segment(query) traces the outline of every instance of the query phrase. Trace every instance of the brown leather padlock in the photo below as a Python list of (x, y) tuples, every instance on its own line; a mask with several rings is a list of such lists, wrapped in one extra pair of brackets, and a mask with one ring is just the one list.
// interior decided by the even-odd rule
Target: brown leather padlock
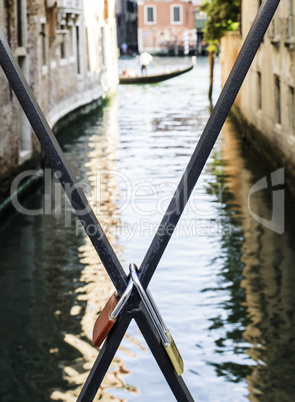
[(94, 324), (92, 340), (94, 346), (99, 347), (117, 320), (116, 318), (111, 318), (111, 314), (119, 301), (119, 296), (117, 292), (114, 292), (101, 312), (97, 318), (95, 324)]
[(133, 287), (133, 282), (134, 281), (130, 280), (123, 294), (120, 298), (117, 292), (113, 294), (103, 309), (97, 319), (94, 326), (92, 339), (93, 345), (99, 347), (102, 343), (114, 325), (120, 313), (125, 305), (131, 294)]

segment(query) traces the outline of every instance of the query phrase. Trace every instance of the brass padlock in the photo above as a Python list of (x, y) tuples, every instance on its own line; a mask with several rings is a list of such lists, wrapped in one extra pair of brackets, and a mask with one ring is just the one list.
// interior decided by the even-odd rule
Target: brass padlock
[(117, 320), (120, 313), (125, 305), (131, 294), (133, 287), (133, 282), (134, 281), (130, 280), (121, 298), (119, 296), (117, 292), (114, 292), (97, 318), (93, 329), (92, 342), (94, 346), (99, 347), (102, 343), (106, 337)]
[(165, 345), (164, 346), (167, 353), (173, 365), (176, 372), (179, 376), (183, 373), (184, 367), (183, 361), (179, 351), (171, 335), (169, 329), (166, 333), (169, 343)]
[(158, 333), (162, 343), (176, 372), (179, 376), (183, 373), (184, 367), (183, 360), (173, 339), (149, 291), (143, 289), (137, 274), (137, 268), (135, 264), (130, 264), (130, 274), (133, 282), (136, 287), (154, 325)]

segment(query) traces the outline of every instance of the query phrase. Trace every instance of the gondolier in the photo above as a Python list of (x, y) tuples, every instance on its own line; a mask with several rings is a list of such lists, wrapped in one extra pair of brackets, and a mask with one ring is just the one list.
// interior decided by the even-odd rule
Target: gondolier
[(144, 71), (145, 71), (145, 75), (147, 75), (147, 66), (153, 59), (153, 57), (148, 53), (147, 52), (143, 52), (142, 54), (141, 52), (140, 58), (141, 70), (142, 76), (144, 75)]

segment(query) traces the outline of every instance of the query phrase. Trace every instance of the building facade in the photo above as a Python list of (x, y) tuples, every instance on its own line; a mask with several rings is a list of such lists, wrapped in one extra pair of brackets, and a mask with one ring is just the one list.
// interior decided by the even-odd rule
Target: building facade
[(202, 55), (206, 54), (206, 50), (207, 46), (206, 42), (204, 40), (204, 31), (207, 19), (207, 14), (204, 12), (200, 10), (200, 5), (202, 4), (202, 0), (195, 0), (193, 1), (194, 9), (195, 27), (196, 31), (196, 52), (198, 55)]
[[(137, 0), (116, 0), (116, 10), (117, 32), (117, 38), (118, 46), (122, 54), (130, 53), (130, 54), (139, 52), (138, 51), (137, 26), (138, 22), (137, 4)], [(125, 51), (123, 43), (127, 45), (126, 49)]]
[[(104, 0), (93, 4), (86, 0), (48, 0), (44, 3), (37, 0), (0, 0), (0, 27), (4, 34), (49, 123), (53, 127), (62, 118), (73, 111), (102, 97), (107, 91), (115, 88), (118, 79), (115, 13), (115, 0)], [(30, 125), (8, 83), (3, 71), (0, 69), (0, 171), (0, 200), (8, 195), (11, 178), (26, 167), (37, 167), (40, 162), (40, 150), (38, 142), (31, 129)]]
[(196, 33), (194, 23), (194, 9), (192, 1), (176, 0), (164, 0), (160, 1), (152, 0), (140, 0), (138, 3), (138, 43), (140, 52), (146, 51), (152, 53), (157, 53), (181, 55), (186, 55), (190, 53), (195, 53), (196, 47)]
[[(294, 15), (295, 5), (295, 0), (282, 0), (275, 15), (249, 71), (239, 95), (238, 105), (242, 115), (253, 128), (257, 129), (257, 134), (250, 135), (250, 140), (254, 142), (256, 137), (262, 136), (273, 151), (270, 155), (270, 159), (278, 154), (279, 159), (295, 174), (295, 42), (295, 19)], [(224, 61), (231, 59), (233, 54), (232, 49), (236, 55), (249, 30), (261, 3), (261, 0), (242, 1), (242, 38), (227, 36), (223, 41), (223, 57)], [(227, 61), (224, 75), (228, 74), (230, 66)]]

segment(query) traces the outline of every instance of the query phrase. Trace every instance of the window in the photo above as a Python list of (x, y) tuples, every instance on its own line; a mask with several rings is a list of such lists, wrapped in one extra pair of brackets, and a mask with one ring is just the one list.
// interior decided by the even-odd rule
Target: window
[(104, 70), (105, 68), (106, 61), (105, 56), (106, 47), (105, 44), (105, 34), (104, 27), (101, 27), (100, 44), (101, 61), (101, 65)]
[(89, 28), (85, 27), (85, 31), (86, 43), (87, 59), (87, 70), (90, 71), (90, 58), (89, 41), (89, 36), (88, 29)]
[(292, 38), (294, 35), (294, 27), (293, 4), (293, 0), (289, 0), (288, 3), (288, 29), (288, 39)]
[(17, 29), (17, 43), (19, 47), (21, 47), (25, 46), (25, 42), (24, 38), (26, 17), (26, 9), (23, 0), (17, 0), (16, 5), (17, 11), (16, 9)]
[(148, 7), (147, 10), (147, 21), (150, 22), (154, 22), (154, 9), (152, 7)]
[(275, 86), (274, 91), (275, 109), (275, 123), (280, 124), (281, 124), (281, 92), (280, 83), (280, 79), (279, 77), (275, 75)]
[(182, 6), (178, 6), (172, 5), (171, 8), (171, 24), (182, 24)]
[(68, 34), (68, 38), (69, 36), (68, 41), (69, 41), (68, 54), (69, 56), (73, 56), (74, 54), (74, 48), (73, 37), (74, 27), (69, 27)]
[(258, 110), (262, 110), (262, 87), (261, 76), (261, 72), (257, 72), (257, 104)]
[(80, 31), (79, 26), (76, 26), (76, 63), (77, 73), (78, 75), (81, 74), (80, 56)]
[(289, 123), (289, 127), (293, 134), (294, 134), (295, 123), (294, 112), (295, 112), (294, 108), (295, 104), (294, 99), (294, 87), (289, 86), (288, 97), (288, 109)]
[(288, 14), (289, 16), (293, 16), (293, 0), (288, 0)]
[(156, 6), (145, 6), (145, 24), (155, 24), (156, 22)]
[(64, 32), (62, 35), (62, 39), (60, 45), (60, 55), (61, 59), (65, 59), (66, 57), (66, 35)]
[(42, 49), (42, 64), (43, 66), (46, 65), (46, 28), (45, 30), (46, 26), (43, 22), (41, 25), (41, 33)]

